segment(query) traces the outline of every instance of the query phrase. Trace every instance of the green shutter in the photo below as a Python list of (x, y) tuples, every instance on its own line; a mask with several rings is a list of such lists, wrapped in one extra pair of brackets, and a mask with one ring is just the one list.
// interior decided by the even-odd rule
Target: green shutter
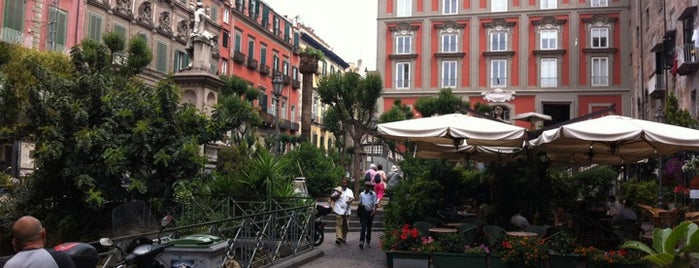
[(292, 38), (294, 38), (293, 43), (294, 48), (298, 51), (300, 45), (299, 42), (299, 35), (298, 33), (294, 33), (294, 37)]
[(102, 32), (102, 19), (99, 15), (93, 14), (91, 13), (89, 17), (88, 34), (88, 38), (101, 42)]
[(289, 42), (291, 38), (290, 34), (291, 28), (291, 24), (287, 21), (285, 21), (285, 29), (284, 38), (285, 42)]
[(118, 24), (115, 24), (113, 30), (113, 31), (126, 40), (126, 28)]
[(62, 52), (66, 45), (67, 33), (67, 13), (61, 10), (58, 14), (57, 20), (56, 35), (56, 47), (60, 46)]
[(159, 42), (157, 44), (157, 64), (156, 69), (162, 73), (166, 73), (167, 71), (167, 46), (165, 43)]
[(250, 58), (254, 58), (254, 39), (250, 39), (249, 41), (248, 48), (248, 57)]
[(266, 56), (267, 50), (265, 46), (262, 46), (260, 52), (260, 66), (262, 66), (266, 65)]
[(5, 0), (3, 7), (3, 23), (2, 40), (8, 42), (13, 43), (22, 42), (19, 40), (24, 28), (24, 19), (26, 0)]
[(218, 9), (216, 6), (212, 6), (210, 10), (211, 10), (211, 15), (210, 17), (215, 21), (217, 21), (217, 17)]
[(267, 29), (268, 28), (269, 12), (269, 8), (267, 5), (263, 5), (262, 12), (262, 17), (261, 22), (263, 27)]
[(242, 36), (236, 32), (235, 37), (235, 51), (238, 52), (242, 52)]

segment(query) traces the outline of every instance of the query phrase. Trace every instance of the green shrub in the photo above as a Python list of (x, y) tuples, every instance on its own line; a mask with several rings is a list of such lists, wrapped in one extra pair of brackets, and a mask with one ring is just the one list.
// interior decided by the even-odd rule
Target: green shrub
[(328, 157), (325, 151), (306, 141), (288, 153), (283, 155), (282, 160), (286, 163), (282, 173), (292, 177), (300, 177), (302, 176), (306, 178), (306, 185), (310, 195), (315, 197), (320, 196), (325, 196), (329, 195), (332, 188), (338, 185), (339, 181), (344, 175), (343, 169), (340, 165), (333, 162), (332, 158)]
[(657, 202), (658, 187), (656, 182), (652, 180), (648, 181), (642, 181), (640, 182), (633, 180), (621, 183), (621, 200), (631, 200), (635, 204), (641, 204), (652, 205)]

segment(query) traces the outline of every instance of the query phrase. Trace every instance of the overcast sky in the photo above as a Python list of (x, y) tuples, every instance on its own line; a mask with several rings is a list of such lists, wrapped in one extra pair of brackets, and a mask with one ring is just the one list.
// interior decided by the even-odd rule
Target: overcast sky
[(352, 62), (356, 63), (358, 59), (362, 59), (364, 66), (371, 70), (376, 70), (376, 33), (377, 29), (376, 20), (378, 3), (374, 0), (264, 0), (273, 10), (282, 15), (286, 15), (292, 19), (298, 15), (302, 23), (313, 28), (316, 34), (332, 47), (333, 51), (348, 63)]

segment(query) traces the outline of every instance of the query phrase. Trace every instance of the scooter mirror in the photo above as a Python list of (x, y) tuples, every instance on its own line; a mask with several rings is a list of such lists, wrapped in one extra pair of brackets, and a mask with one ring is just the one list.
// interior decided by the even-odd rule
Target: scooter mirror
[(162, 218), (161, 223), (160, 223), (162, 227), (168, 226), (174, 219), (172, 215), (166, 215), (166, 216)]
[(100, 238), (99, 242), (101, 246), (110, 247), (114, 246), (114, 242), (109, 238)]

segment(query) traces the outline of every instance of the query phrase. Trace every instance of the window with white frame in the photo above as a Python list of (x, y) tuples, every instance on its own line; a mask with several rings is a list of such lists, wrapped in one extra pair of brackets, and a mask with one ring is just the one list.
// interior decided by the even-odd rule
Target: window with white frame
[(606, 0), (591, 0), (591, 6), (594, 7), (606, 7), (608, 5), (608, 1)]
[(558, 34), (557, 30), (541, 30), (540, 33), (540, 49), (543, 50), (550, 50), (557, 49), (557, 38)]
[(412, 14), (412, 0), (397, 0), (396, 16), (400, 17), (411, 16)]
[(395, 79), (396, 89), (408, 89), (410, 86), (410, 81), (411, 77), (410, 70), (411, 64), (408, 62), (399, 62), (397, 63), (396, 64)]
[(490, 83), (491, 87), (501, 87), (507, 85), (507, 59), (492, 59), (490, 62)]
[(222, 61), (220, 73), (222, 75), (227, 75), (228, 73), (227, 74), (228, 66), (228, 61), (225, 59), (222, 60)]
[(455, 61), (443, 61), (442, 64), (441, 73), (442, 83), (442, 88), (456, 88), (457, 86), (457, 62)]
[(557, 58), (542, 58), (540, 66), (540, 87), (556, 87), (558, 84), (557, 73), (558, 75), (557, 64)]
[(458, 12), (457, 0), (444, 0), (442, 1), (443, 5), (443, 14), (457, 14)]
[(557, 7), (557, 0), (541, 0), (540, 3), (541, 7), (539, 8), (544, 9), (556, 9)]
[(224, 23), (229, 23), (229, 10), (228, 8), (224, 8), (223, 11), (223, 17), (222, 19)]
[(458, 35), (456, 34), (443, 34), (441, 40), (442, 41), (441, 52), (458, 52)]
[(491, 11), (496, 12), (503, 11), (507, 11), (508, 0), (491, 0)]
[(609, 44), (608, 40), (609, 38), (609, 29), (607, 28), (592, 28), (591, 31), (591, 47), (594, 48), (608, 48)]
[(609, 78), (608, 59), (607, 57), (591, 57), (592, 65), (592, 69), (591, 74), (592, 86), (608, 86), (609, 82)]
[(396, 41), (396, 50), (395, 48), (396, 54), (411, 54), (412, 52), (412, 36), (410, 35), (397, 35), (395, 39)]
[(503, 31), (494, 31), (490, 33), (490, 51), (506, 51), (507, 49), (507, 32)]

